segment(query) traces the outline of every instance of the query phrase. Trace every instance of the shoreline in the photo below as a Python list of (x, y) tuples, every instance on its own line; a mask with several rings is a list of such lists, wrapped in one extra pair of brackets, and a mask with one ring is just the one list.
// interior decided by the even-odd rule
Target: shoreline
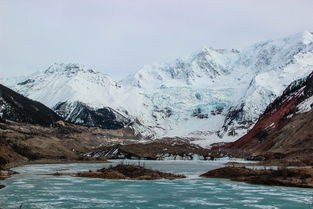
[[(4, 166), (4, 168), (0, 169), (0, 182), (6, 179), (11, 177), (13, 175), (18, 174), (18, 173), (10, 169), (17, 167), (28, 165), (45, 164), (62, 164), (81, 163), (91, 163), (89, 164), (98, 163), (110, 163), (110, 161), (106, 160), (82, 160), (64, 160), (46, 159), (43, 159), (39, 160), (30, 161), (15, 163), (16, 164), (11, 163)], [(6, 187), (5, 186), (5, 185), (0, 184), (0, 190)]]
[(89, 164), (98, 163), (111, 163), (110, 161), (106, 160), (68, 160), (64, 161), (60, 160), (47, 159), (44, 159), (40, 160), (30, 161), (22, 165), (26, 165), (43, 164), (64, 164), (81, 163), (91, 163)]
[[(11, 177), (12, 175), (17, 174), (18, 174), (18, 173), (9, 169), (7, 170), (0, 170), (0, 181), (4, 180)], [(6, 187), (5, 186), (5, 185), (0, 184), (0, 190)]]
[[(211, 170), (203, 174), (199, 175), (199, 177), (214, 178), (220, 178), (229, 179), (232, 181), (246, 182), (246, 183), (258, 185), (262, 185), (283, 186), (292, 187), (313, 188), (313, 167), (308, 166), (304, 167), (299, 166), (292, 168), (285, 168), (285, 172), (289, 172), (291, 170), (303, 170), (305, 175), (308, 171), (312, 176), (312, 183), (307, 185), (305, 184), (295, 183), (295, 181), (304, 181), (300, 178), (294, 177), (289, 181), (288, 180), (281, 181), (277, 181), (274, 179), (269, 178), (265, 179), (260, 177), (260, 173), (254, 173), (250, 170), (261, 172), (276, 172), (279, 168), (279, 164), (275, 164), (259, 162), (243, 163), (230, 161), (223, 164), (226, 167), (223, 167)], [(75, 160), (45, 159), (36, 160), (20, 163), (15, 164), (8, 166), (4, 169), (0, 170), (0, 180), (4, 180), (11, 177), (13, 175), (18, 173), (12, 170), (12, 168), (26, 165), (47, 164), (61, 164), (84, 163), (88, 163), (92, 164), (97, 163), (112, 163), (107, 160), (94, 159), (90, 160)], [(255, 166), (278, 167), (277, 169), (273, 169), (269, 168), (261, 169), (246, 168), (245, 166), (253, 167)], [(210, 175), (215, 172), (222, 169), (228, 173), (216, 173), (211, 176)], [(249, 179), (247, 176), (238, 176), (238, 174), (242, 174), (242, 169), (246, 169), (243, 173), (243, 175), (249, 174)], [(0, 189), (2, 189), (6, 186), (0, 184)], [(241, 169), (241, 172), (235, 173), (234, 172), (237, 168), (237, 171)], [(156, 159), (151, 161), (157, 161)], [(208, 161), (207, 159), (203, 161)]]
[(227, 166), (225, 167), (219, 168), (212, 170), (200, 175), (200, 177), (209, 178), (219, 178), (228, 179), (234, 181), (243, 182), (256, 185), (281, 186), (291, 187), (308, 188), (313, 188), (313, 167), (309, 166), (292, 168), (265, 169), (254, 169), (243, 167), (231, 167)]

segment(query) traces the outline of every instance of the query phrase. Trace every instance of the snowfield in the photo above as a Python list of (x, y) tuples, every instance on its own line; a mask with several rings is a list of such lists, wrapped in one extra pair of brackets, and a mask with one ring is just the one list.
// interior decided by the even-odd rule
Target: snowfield
[[(234, 141), (247, 132), (270, 103), (294, 80), (303, 78), (313, 71), (313, 35), (308, 32), (303, 32), (280, 39), (261, 42), (247, 48), (238, 50), (216, 49), (205, 47), (187, 58), (180, 58), (169, 64), (157, 64), (145, 66), (137, 72), (120, 81), (116, 82), (106, 75), (83, 67), (77, 64), (54, 64), (46, 70), (25, 77), (0, 79), (3, 84), (34, 100), (38, 100), (53, 109), (62, 102), (67, 102), (69, 107), (76, 102), (83, 103), (94, 109), (106, 107), (112, 108), (121, 116), (132, 120), (131, 125), (137, 133), (147, 138), (159, 138), (167, 136), (172, 137), (176, 136), (189, 138), (199, 145), (206, 146), (214, 142), (229, 141)], [(303, 111), (311, 107), (309, 103), (305, 103), (301, 106)], [(71, 116), (72, 108), (68, 108), (67, 118)]]

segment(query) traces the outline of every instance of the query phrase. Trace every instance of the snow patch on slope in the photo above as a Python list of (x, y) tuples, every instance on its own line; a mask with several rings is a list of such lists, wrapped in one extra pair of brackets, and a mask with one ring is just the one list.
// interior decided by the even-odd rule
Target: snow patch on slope
[(313, 106), (313, 97), (311, 97), (302, 102), (297, 106), (299, 110), (298, 109), (298, 113), (303, 113), (307, 112), (311, 110)]

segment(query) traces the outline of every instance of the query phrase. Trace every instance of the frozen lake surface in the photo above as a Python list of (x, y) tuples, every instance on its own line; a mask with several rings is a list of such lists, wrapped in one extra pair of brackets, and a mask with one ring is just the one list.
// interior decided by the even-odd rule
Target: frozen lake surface
[[(80, 178), (65, 176), (50, 176), (44, 174), (59, 172), (63, 173), (67, 172), (71, 173), (75, 172), (93, 170), (109, 166), (111, 164), (91, 163), (27, 165), (15, 168), (20, 174), (14, 176), (1, 182), (1, 183), (7, 186), (0, 191), (0, 208), (18, 208), (21, 204), (24, 209), (35, 208), (45, 209), (52, 208), (140, 208), (144, 209), (149, 208), (207, 208), (231, 209), (236, 208), (253, 208), (274, 209), (278, 208), (287, 209), (306, 209), (310, 208), (312, 198), (313, 190), (309, 189), (253, 185), (221, 179), (213, 179), (199, 178), (198, 175), (215, 168), (221, 167), (225, 161), (140, 161), (140, 164), (150, 168), (173, 173), (185, 174), (188, 178), (173, 181), (167, 180), (142, 181), (124, 180), (111, 180)], [(126, 163), (138, 164), (138, 161), (130, 160), (132, 161), (123, 161)], [(119, 163), (121, 161), (113, 161), (113, 164)]]

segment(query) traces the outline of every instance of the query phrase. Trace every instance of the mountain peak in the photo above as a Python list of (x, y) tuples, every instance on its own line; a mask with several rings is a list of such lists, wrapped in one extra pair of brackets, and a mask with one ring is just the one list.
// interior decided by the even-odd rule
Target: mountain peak
[(215, 53), (224, 54), (229, 52), (238, 53), (238, 50), (233, 49), (231, 50), (220, 48), (216, 48), (205, 46), (203, 47), (199, 50), (198, 54), (206, 54)]
[(307, 31), (303, 31), (303, 32), (298, 33), (288, 36), (282, 40), (290, 42), (297, 43), (301, 43), (305, 45), (308, 45), (313, 43), (313, 35), (312, 33)]
[(67, 63), (69, 64), (61, 63), (55, 63), (50, 66), (49, 66), (47, 70), (45, 70), (45, 73), (51, 73), (60, 72), (73, 73), (82, 72), (97, 73), (94, 70), (90, 69), (86, 69), (84, 65), (77, 63)]
[(306, 44), (310, 44), (311, 43), (312, 45), (313, 41), (313, 32), (304, 31), (302, 34), (303, 39), (303, 43)]

